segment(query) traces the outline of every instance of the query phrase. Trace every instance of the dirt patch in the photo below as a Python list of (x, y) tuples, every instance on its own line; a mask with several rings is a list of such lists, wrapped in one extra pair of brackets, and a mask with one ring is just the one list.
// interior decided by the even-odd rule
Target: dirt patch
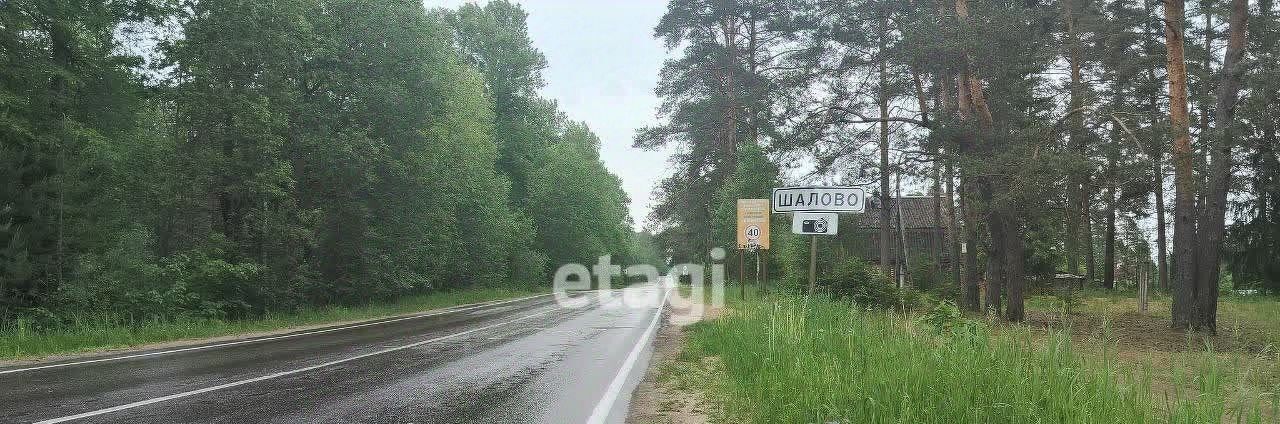
[[(700, 317), (677, 312), (667, 315), (654, 341), (654, 353), (644, 377), (633, 393), (626, 422), (637, 424), (706, 424), (715, 413), (714, 406), (703, 392), (672, 377), (678, 367), (689, 365), (678, 362), (686, 340), (685, 327), (704, 319), (716, 319), (724, 313), (723, 308), (708, 307)], [(714, 358), (697, 364), (702, 368), (715, 367)]]
[(1264, 353), (1270, 348), (1264, 331), (1246, 325), (1220, 329), (1217, 335), (1194, 333), (1190, 334), (1170, 328), (1168, 318), (1127, 311), (1104, 316), (1077, 313), (1065, 316), (1061, 314), (1038, 311), (1027, 311), (1026, 324), (1043, 331), (1069, 329), (1072, 339), (1078, 341), (1102, 341), (1115, 344), (1127, 350), (1170, 352), (1204, 351), (1208, 345), (1216, 352), (1236, 352), (1254, 354)]

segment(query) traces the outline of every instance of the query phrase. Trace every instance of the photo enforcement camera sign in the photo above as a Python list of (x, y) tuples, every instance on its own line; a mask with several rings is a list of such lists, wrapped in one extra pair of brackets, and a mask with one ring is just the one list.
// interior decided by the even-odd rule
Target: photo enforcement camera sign
[(792, 231), (795, 234), (810, 235), (836, 235), (838, 226), (838, 214), (834, 213), (814, 213), (798, 212), (793, 214)]

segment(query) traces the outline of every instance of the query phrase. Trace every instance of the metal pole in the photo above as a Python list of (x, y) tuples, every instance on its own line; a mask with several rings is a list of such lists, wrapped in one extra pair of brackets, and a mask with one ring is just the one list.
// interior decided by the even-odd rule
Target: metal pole
[(816, 267), (817, 239), (816, 235), (811, 236), (810, 251), (809, 278), (808, 294), (811, 295), (814, 293), (816, 286)]
[(745, 258), (744, 249), (739, 249), (739, 265), (738, 282), (742, 289), (741, 295), (744, 300), (745, 298), (745, 271), (744, 264)]
[(762, 253), (764, 258), (762, 264), (763, 272), (762, 285), (761, 283), (762, 292), (767, 293), (768, 291), (768, 270), (769, 268), (768, 251), (766, 248)]
[(761, 265), (760, 254), (761, 250), (757, 249), (754, 253), (755, 253), (754, 274), (755, 282), (759, 288), (761, 281)]

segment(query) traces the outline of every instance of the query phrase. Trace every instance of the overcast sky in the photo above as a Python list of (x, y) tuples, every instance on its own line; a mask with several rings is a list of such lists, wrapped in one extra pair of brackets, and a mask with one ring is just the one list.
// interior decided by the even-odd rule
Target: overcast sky
[[(639, 229), (643, 227), (650, 205), (650, 196), (653, 186), (665, 173), (667, 154), (631, 148), (635, 129), (654, 123), (658, 100), (653, 91), (666, 53), (661, 41), (652, 37), (653, 30), (666, 8), (666, 0), (517, 0), (529, 14), (528, 23), (533, 44), (546, 56), (549, 66), (543, 73), (547, 85), (543, 92), (544, 96), (556, 100), (570, 119), (584, 121), (601, 137), (601, 156), (608, 168), (622, 179), (624, 188), (631, 199), (631, 214)], [(483, 1), (449, 0), (427, 0), (426, 4), (454, 7), (465, 2), (487, 3)]]

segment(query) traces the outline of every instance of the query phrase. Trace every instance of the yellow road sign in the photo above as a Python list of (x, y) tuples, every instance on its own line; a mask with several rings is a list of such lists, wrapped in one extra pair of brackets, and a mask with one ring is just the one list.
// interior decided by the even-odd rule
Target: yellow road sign
[(770, 243), (769, 221), (770, 217), (770, 205), (768, 199), (737, 199), (737, 245), (739, 249), (769, 249)]

